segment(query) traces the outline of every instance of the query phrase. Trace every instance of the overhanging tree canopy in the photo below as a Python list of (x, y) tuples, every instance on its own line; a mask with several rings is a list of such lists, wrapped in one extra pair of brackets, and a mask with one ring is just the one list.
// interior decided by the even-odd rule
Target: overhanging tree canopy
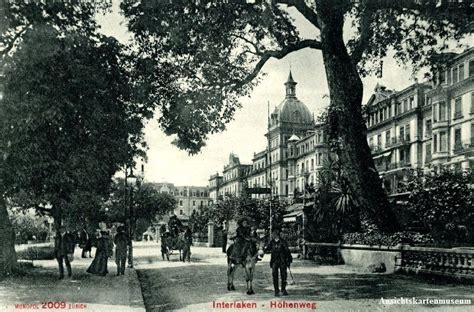
[[(386, 230), (394, 230), (389, 206), (366, 141), (366, 128), (361, 109), (363, 89), (361, 76), (370, 73), (374, 64), (392, 48), (395, 52), (395, 57), (403, 62), (411, 61), (418, 66), (426, 65), (436, 53), (443, 51), (450, 39), (459, 40), (464, 34), (472, 32), (473, 10), (468, 3), (453, 3), (435, 0), (404, 1), (294, 0), (255, 1), (254, 5), (242, 1), (178, 1), (162, 2), (146, 1), (138, 2), (130, 0), (121, 4), (132, 33), (139, 63), (145, 62), (149, 66), (142, 76), (145, 81), (149, 73), (164, 69), (172, 79), (153, 82), (149, 88), (161, 110), (160, 123), (167, 134), (177, 136), (176, 145), (193, 153), (199, 152), (210, 134), (223, 130), (240, 106), (238, 99), (249, 94), (258, 81), (263, 66), (271, 58), (280, 59), (293, 52), (307, 48), (322, 51), (330, 97), (328, 133), (333, 151), (337, 153), (351, 182), (350, 187), (369, 216)], [(319, 33), (315, 38), (304, 38), (295, 25), (293, 16), (288, 13), (289, 8), (311, 23)], [(160, 84), (169, 92), (162, 96), (155, 92)], [(344, 33), (344, 23), (351, 23), (351, 34)]]

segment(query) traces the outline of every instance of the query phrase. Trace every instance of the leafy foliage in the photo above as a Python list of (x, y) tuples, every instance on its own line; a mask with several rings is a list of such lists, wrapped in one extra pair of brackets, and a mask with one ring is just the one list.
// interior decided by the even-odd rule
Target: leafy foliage
[(315, 201), (313, 209), (309, 213), (312, 222), (309, 225), (308, 233), (311, 241), (335, 241), (339, 240), (342, 234), (351, 231), (359, 229), (360, 225), (360, 206), (348, 186), (347, 177), (342, 168), (336, 155), (329, 155), (328, 158), (324, 159), (322, 168), (318, 173), (318, 186), (313, 194)]
[(407, 207), (408, 211), (412, 212), (414, 220), (412, 225), (424, 226), (432, 235), (437, 242), (467, 242), (472, 243), (474, 238), (474, 229), (473, 192), (471, 186), (474, 181), (474, 174), (470, 171), (459, 172), (450, 170), (445, 170), (440, 172), (434, 173), (424, 174), (420, 171), (415, 171), (405, 185), (404, 189), (410, 192)]
[[(136, 236), (140, 238), (144, 231), (162, 216), (174, 210), (176, 206), (176, 201), (174, 197), (168, 194), (160, 193), (149, 183), (142, 183), (132, 191), (133, 219), (140, 226), (136, 232)], [(123, 179), (117, 179), (111, 186), (111, 194), (103, 204), (100, 209), (100, 213), (103, 218), (99, 221), (118, 222), (125, 223), (130, 214), (130, 187), (126, 187)]]
[[(218, 201), (209, 211), (209, 218), (219, 224), (232, 220), (238, 220), (242, 218), (246, 218), (251, 221), (249, 222), (258, 228), (268, 230), (270, 227), (270, 200), (264, 200), (240, 197), (229, 197), (221, 201)], [(281, 228), (283, 224), (283, 216), (285, 213), (288, 202), (284, 200), (274, 199), (271, 201), (272, 219), (272, 228)]]
[(376, 231), (369, 233), (347, 233), (343, 235), (341, 242), (345, 244), (359, 244), (375, 246), (395, 246), (399, 244), (420, 245), (420, 244), (424, 245), (432, 243), (434, 241), (432, 236), (428, 233), (429, 234), (424, 234), (416, 232), (398, 232), (390, 234), (384, 234)]
[(318, 30), (322, 30), (321, 17), (334, 14), (334, 23), (342, 23), (347, 20), (354, 32), (349, 34), (345, 49), (350, 50), (353, 63), (359, 65), (359, 73), (366, 75), (379, 68), (380, 59), (391, 49), (395, 50), (395, 57), (404, 63), (411, 62), (419, 66), (426, 65), (439, 52), (447, 48), (450, 39), (456, 41), (472, 31), (472, 24), (465, 22), (473, 20), (473, 9), (467, 2), (451, 4), (439, 4), (437, 0), (414, 1), (340, 1), (318, 0), (309, 2), (296, 0), (257, 1), (253, 4), (236, 1), (199, 1), (139, 2), (128, 0), (122, 2), (121, 6), (129, 28), (134, 37), (133, 43), (137, 53), (137, 68), (144, 79), (159, 74), (161, 79), (147, 80), (151, 83), (148, 88), (161, 112), (160, 123), (167, 134), (177, 134), (177, 146), (194, 153), (203, 146), (208, 135), (223, 130), (240, 106), (238, 98), (247, 95), (258, 82), (263, 65), (271, 58), (281, 59), (292, 52), (307, 48), (322, 49), (326, 40), (333, 40), (334, 36), (343, 37), (343, 33), (332, 33), (330, 38), (317, 37), (308, 39), (300, 34), (293, 15), (287, 13), (293, 8)]
[(61, 211), (66, 211), (75, 199), (99, 195), (106, 196), (112, 177), (121, 166), (131, 163), (134, 155), (141, 147), (143, 123), (142, 117), (131, 102), (133, 93), (123, 61), (123, 48), (115, 39), (98, 35), (75, 33), (61, 33), (52, 26), (44, 25), (27, 32), (14, 54), (6, 59), (5, 97), (0, 107), (1, 121), (0, 145), (7, 156), (3, 164), (5, 168), (4, 182), (10, 195), (22, 191), (36, 204), (53, 203), (52, 213), (57, 218), (61, 218)]
[(11, 222), (16, 235), (16, 243), (21, 244), (27, 243), (28, 240), (33, 240), (34, 238), (38, 241), (41, 242), (45, 240), (47, 236), (49, 231), (46, 219), (42, 218), (38, 218), (33, 211), (29, 210), (29, 211), (14, 209), (9, 209)]

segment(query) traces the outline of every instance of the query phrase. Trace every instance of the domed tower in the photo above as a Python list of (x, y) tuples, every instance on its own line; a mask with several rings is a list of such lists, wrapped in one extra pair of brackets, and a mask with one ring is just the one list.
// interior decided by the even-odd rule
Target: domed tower
[(284, 84), (286, 91), (285, 99), (276, 107), (270, 117), (269, 124), (269, 130), (266, 135), (268, 140), (269, 147), (268, 149), (269, 153), (268, 162), (270, 167), (268, 180), (271, 181), (272, 195), (284, 197), (290, 194), (288, 179), (290, 174), (288, 164), (288, 142), (291, 137), (304, 137), (306, 133), (314, 128), (314, 119), (310, 111), (306, 105), (297, 98), (296, 93), (296, 87), (297, 83), (293, 78), (291, 70), (287, 80)]

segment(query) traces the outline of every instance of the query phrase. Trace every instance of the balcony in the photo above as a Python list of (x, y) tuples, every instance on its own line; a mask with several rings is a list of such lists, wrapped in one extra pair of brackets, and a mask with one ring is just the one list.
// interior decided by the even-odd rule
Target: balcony
[(453, 119), (455, 120), (458, 119), (462, 119), (463, 117), (463, 116), (462, 112), (456, 112), (454, 115)]
[(474, 152), (474, 138), (471, 138), (471, 142), (456, 142), (453, 149), (453, 153), (456, 154), (461, 155), (469, 153)]
[(401, 168), (411, 167), (411, 163), (407, 161), (404, 161), (400, 162), (392, 163), (388, 164), (387, 169), (388, 170), (400, 169)]
[(383, 150), (382, 145), (371, 145), (370, 147), (372, 154), (377, 154), (382, 152)]
[(405, 145), (410, 144), (410, 138), (409, 134), (408, 134), (404, 136), (400, 136), (392, 138), (391, 137), (390, 144), (387, 143), (387, 147), (392, 147)]

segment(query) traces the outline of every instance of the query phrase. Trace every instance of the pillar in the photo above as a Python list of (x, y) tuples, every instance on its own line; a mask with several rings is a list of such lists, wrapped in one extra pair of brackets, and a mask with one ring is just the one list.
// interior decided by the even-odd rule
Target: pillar
[(208, 226), (208, 245), (209, 247), (213, 247), (214, 245), (214, 223), (213, 221), (209, 221)]

